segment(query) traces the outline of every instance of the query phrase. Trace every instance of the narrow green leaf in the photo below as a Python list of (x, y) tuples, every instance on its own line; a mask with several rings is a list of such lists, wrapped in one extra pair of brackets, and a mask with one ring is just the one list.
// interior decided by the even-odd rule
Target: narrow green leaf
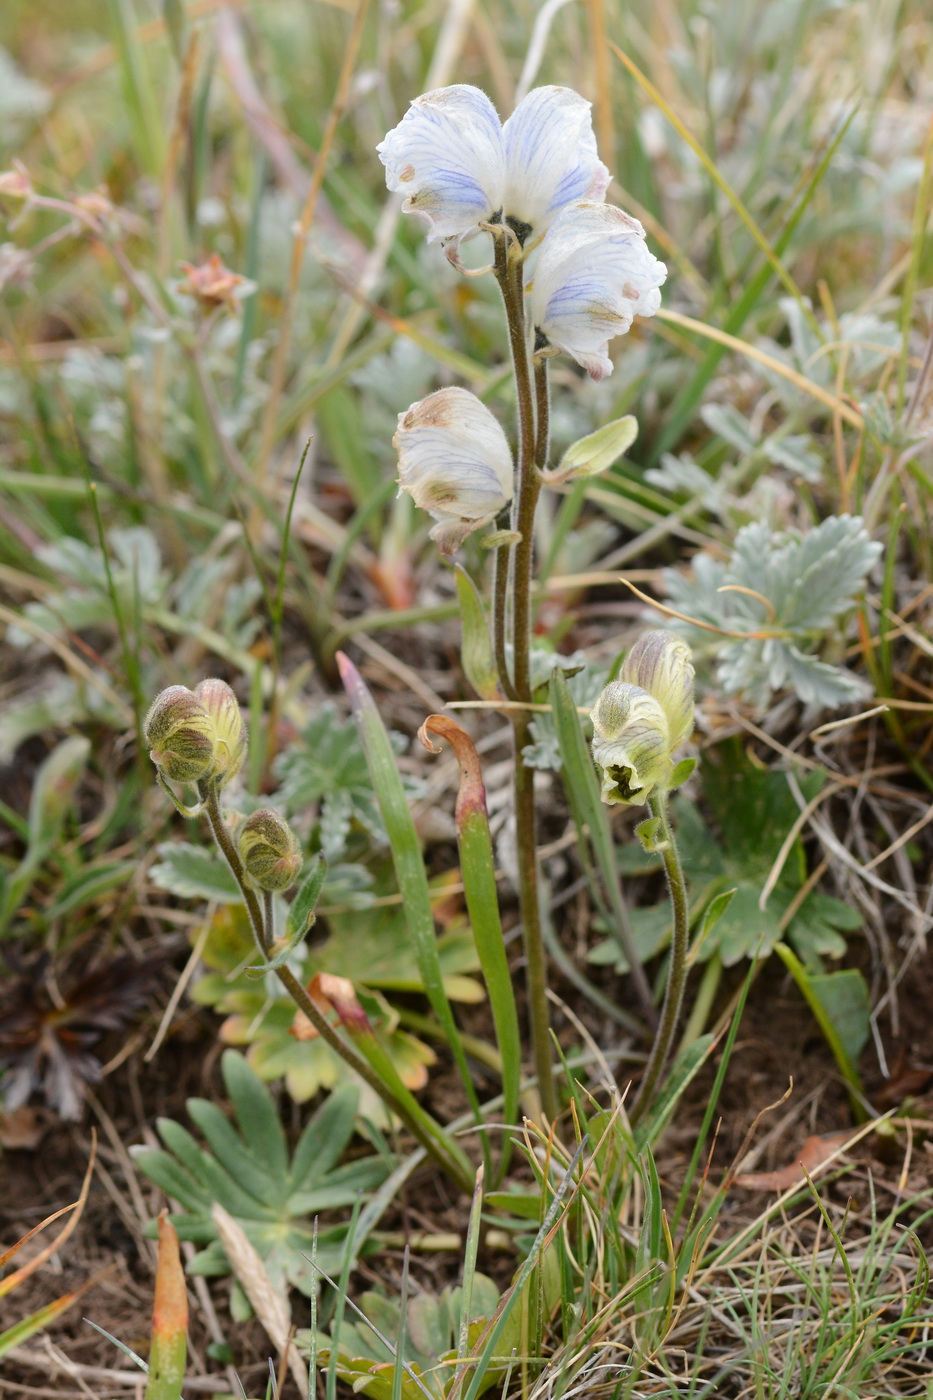
[(676, 1059), (664, 1084), (646, 1116), (639, 1122), (635, 1131), (636, 1145), (640, 1151), (657, 1140), (671, 1118), (680, 1098), (702, 1067), (715, 1044), (716, 1038), (713, 1034), (706, 1034), (690, 1044)]
[(455, 579), (460, 611), (462, 631), (461, 660), (464, 672), (475, 692), (483, 699), (494, 699), (498, 694), (497, 674), (487, 617), (481, 598), (474, 582), (460, 564), (455, 565)]
[(581, 724), (564, 673), (556, 667), (550, 681), (550, 698), (562, 763), (561, 772), (581, 848), (588, 840), (592, 847), (604, 890), (614, 917), (613, 933), (628, 963), (646, 1016), (653, 1022), (654, 1012), (650, 990), (633, 940), (630, 920), (621, 892), (610, 825), (606, 806), (601, 800), (595, 769), (585, 743)]
[(855, 1060), (866, 1042), (870, 1029), (869, 1019), (870, 1011), (868, 992), (860, 973), (854, 969), (819, 975), (812, 974), (785, 942), (777, 942), (775, 950), (793, 977), (819, 1025), (847, 1085), (852, 1106), (858, 1121), (865, 1121), (866, 1114), (862, 1101), (862, 1087)]
[(283, 1179), (288, 1169), (288, 1148), (280, 1117), (270, 1091), (243, 1056), (232, 1050), (226, 1050), (221, 1059), (222, 1074), (243, 1135), (258, 1161), (265, 1164), (271, 1174)]
[(415, 951), (426, 994), (450, 1045), (466, 1093), (477, 1123), (483, 1123), (479, 1103), (443, 982), (428, 884), (420, 844), (390, 741), (372, 697), (357, 670), (343, 653), (338, 652), (337, 660), (360, 733), (370, 775), (388, 837), (407, 926)]
[[(435, 752), (428, 735), (437, 735), (452, 745), (460, 766), (460, 780), (456, 809), (459, 851), (466, 902), (476, 947), (488, 992), (503, 1072), (503, 1113), (506, 1124), (517, 1123), (521, 1075), (521, 1042), (514, 990), (506, 956), (495, 874), (495, 862), (486, 807), (485, 790), (476, 748), (468, 734), (456, 721), (439, 714), (428, 717), (419, 735), (425, 746)], [(509, 1166), (510, 1142), (507, 1134), (495, 1179), (500, 1180)]]
[(327, 861), (319, 854), (315, 858), (310, 871), (301, 885), (290, 906), (286, 924), (286, 938), (291, 940), (303, 937), (311, 927), (313, 913), (327, 874)]
[(150, 1355), (145, 1400), (180, 1400), (184, 1378), (187, 1340), (188, 1305), (183, 1269), (181, 1265), (178, 1236), (164, 1212), (158, 1219), (158, 1248)]

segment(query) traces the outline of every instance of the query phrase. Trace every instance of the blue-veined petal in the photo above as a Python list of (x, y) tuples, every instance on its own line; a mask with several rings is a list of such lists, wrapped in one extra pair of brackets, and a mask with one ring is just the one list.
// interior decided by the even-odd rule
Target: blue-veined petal
[(591, 119), (591, 104), (570, 88), (549, 86), (531, 90), (505, 124), (502, 132), (506, 161), (504, 215), (521, 234), (523, 243), (544, 233), (560, 210), (570, 203), (583, 199), (601, 201), (609, 182), (609, 172), (598, 157)]
[(399, 415), (398, 428), (393, 441), (399, 455), (399, 486), (438, 522), (431, 532), (443, 553), (452, 553), (466, 535), (494, 518), (511, 499), (513, 488), (513, 464), (508, 442), (497, 420), (475, 395), (459, 387), (449, 387), (431, 394)]
[(385, 167), (388, 189), (407, 194), (404, 210), (422, 215), (429, 223), (429, 241), (462, 239), (502, 208), (505, 164), (500, 120), (489, 98), (477, 88), (460, 84), (434, 90), (415, 99), (406, 115), (376, 148)]
[(545, 343), (569, 354), (596, 380), (612, 372), (607, 345), (612, 338), (629, 330), (634, 315), (651, 316), (660, 308), (660, 288), (666, 277), (666, 267), (648, 251), (642, 225), (614, 206), (581, 201), (564, 209), (556, 218), (539, 251), (531, 297), (532, 316), (540, 349)]

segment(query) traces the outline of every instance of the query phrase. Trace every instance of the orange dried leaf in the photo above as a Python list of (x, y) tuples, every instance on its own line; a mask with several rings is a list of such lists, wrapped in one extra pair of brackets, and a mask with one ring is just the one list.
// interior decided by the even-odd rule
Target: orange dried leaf
[(851, 1130), (846, 1129), (825, 1135), (812, 1135), (808, 1137), (795, 1160), (779, 1170), (762, 1173), (740, 1173), (733, 1179), (733, 1184), (752, 1190), (783, 1192), (802, 1182), (832, 1157), (839, 1147), (849, 1141), (852, 1136)]

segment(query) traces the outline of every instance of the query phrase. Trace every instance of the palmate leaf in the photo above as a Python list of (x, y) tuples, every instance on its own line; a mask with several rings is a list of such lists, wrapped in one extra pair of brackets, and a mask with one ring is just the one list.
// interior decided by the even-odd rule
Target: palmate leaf
[[(246, 1047), (249, 1064), (265, 1082), (284, 1077), (287, 1092), (297, 1102), (305, 1102), (321, 1090), (357, 1080), (323, 1039), (296, 1039), (292, 1033), (297, 1010), (271, 973), (258, 980), (246, 971), (257, 959), (243, 905), (230, 905), (215, 912), (201, 956), (211, 971), (193, 986), (193, 999), (226, 1015), (220, 1034), (228, 1044)], [(403, 1083), (412, 1090), (423, 1088), (436, 1057), (428, 1045), (397, 1025), (398, 1017), (379, 990), (418, 992), (423, 990), (417, 966), (405, 939), (399, 911), (390, 907), (328, 916), (332, 936), (314, 949), (297, 948), (292, 956), (292, 971), (306, 984), (316, 973), (329, 972), (351, 980)], [(479, 967), (473, 938), (465, 928), (453, 928), (441, 935), (438, 944), (442, 975), (450, 998), (471, 1001), (482, 999), (482, 989), (472, 975)], [(384, 1103), (366, 1086), (360, 1085), (359, 1115), (383, 1126), (390, 1122)]]
[[(802, 842), (796, 841), (763, 910), (759, 906), (762, 889), (799, 810), (783, 773), (762, 770), (751, 764), (736, 744), (729, 742), (706, 754), (701, 764), (704, 797), (712, 811), (713, 827), (708, 826), (696, 804), (681, 795), (673, 799), (674, 827), (695, 913), (726, 890), (736, 890), (728, 906), (703, 940), (698, 956), (706, 961), (715, 951), (727, 966), (749, 957), (768, 955), (782, 937), (787, 937), (808, 969), (822, 972), (821, 958), (839, 958), (847, 951), (845, 935), (862, 927), (859, 912), (834, 897), (813, 889), (802, 901), (785, 930), (781, 925), (785, 915), (797, 898), (807, 875)], [(667, 902), (632, 910), (635, 941), (646, 957), (661, 949), (669, 933), (670, 919)], [(806, 799), (815, 796), (824, 780), (820, 773), (799, 774), (797, 778)], [(599, 945), (590, 956), (596, 962), (615, 961), (606, 945)]]
[[(136, 1148), (133, 1155), (141, 1171), (183, 1207), (170, 1217), (180, 1236), (205, 1247), (192, 1263), (191, 1272), (213, 1275), (230, 1272), (211, 1214), (211, 1206), (217, 1201), (238, 1221), (264, 1261), (274, 1284), (281, 1288), (290, 1282), (307, 1294), (316, 1288), (315, 1276), (305, 1256), (311, 1253), (314, 1234), (313, 1214), (348, 1205), (383, 1182), (392, 1164), (382, 1157), (368, 1157), (337, 1165), (353, 1134), (358, 1103), (356, 1087), (347, 1083), (335, 1090), (309, 1120), (290, 1158), (273, 1096), (240, 1054), (228, 1049), (222, 1059), (222, 1071), (235, 1116), (229, 1120), (213, 1102), (190, 1098), (187, 1111), (207, 1142), (204, 1148), (182, 1125), (167, 1119), (157, 1124), (165, 1149)], [(327, 1271), (339, 1266), (346, 1243), (347, 1226), (318, 1232), (317, 1257)]]

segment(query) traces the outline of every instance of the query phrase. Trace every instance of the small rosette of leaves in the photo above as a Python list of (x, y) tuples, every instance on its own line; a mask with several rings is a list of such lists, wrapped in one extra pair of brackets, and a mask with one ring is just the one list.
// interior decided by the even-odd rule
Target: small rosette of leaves
[[(187, 1111), (207, 1144), (203, 1147), (185, 1127), (171, 1119), (159, 1119), (158, 1127), (165, 1149), (134, 1149), (137, 1167), (182, 1207), (169, 1217), (180, 1238), (203, 1246), (189, 1266), (191, 1272), (212, 1277), (231, 1272), (210, 1211), (216, 1201), (236, 1219), (263, 1260), (273, 1284), (281, 1291), (290, 1283), (310, 1297), (318, 1285), (318, 1276), (309, 1261), (315, 1247), (318, 1264), (329, 1273), (340, 1269), (347, 1236), (346, 1226), (319, 1228), (315, 1245), (314, 1217), (321, 1212), (345, 1207), (380, 1185), (392, 1164), (380, 1157), (370, 1156), (338, 1165), (353, 1135), (358, 1102), (355, 1087), (346, 1083), (332, 1093), (308, 1121), (291, 1155), (273, 1096), (242, 1056), (228, 1049), (221, 1060), (225, 1086), (233, 1108), (232, 1122), (217, 1105), (200, 1097), (187, 1100)], [(249, 1314), (245, 1299), (236, 1289), (234, 1301), (240, 1315)]]
[[(436, 1295), (425, 1292), (408, 1299), (403, 1322), (401, 1301), (375, 1292), (365, 1293), (358, 1302), (365, 1319), (342, 1320), (336, 1341), (338, 1378), (373, 1400), (425, 1400), (425, 1395), (445, 1400), (465, 1364), (458, 1361), (457, 1347), (462, 1308), (462, 1288), (449, 1286)], [(498, 1288), (486, 1275), (473, 1273), (466, 1344), (472, 1348), (500, 1302)], [(503, 1340), (501, 1358), (494, 1358), (482, 1378), (480, 1393), (501, 1382), (511, 1362), (511, 1352), (520, 1342), (517, 1321)], [(318, 1338), (318, 1360), (322, 1369), (327, 1368), (335, 1342), (328, 1336)], [(382, 1338), (398, 1348), (398, 1357)]]
[(714, 653), (717, 680), (726, 692), (742, 695), (764, 709), (775, 692), (791, 690), (806, 704), (832, 708), (861, 699), (866, 692), (865, 683), (849, 671), (820, 659), (818, 652), (828, 633), (853, 606), (882, 547), (871, 540), (860, 518), (844, 515), (829, 517), (809, 533), (775, 532), (765, 522), (755, 521), (739, 530), (731, 557), (726, 564), (703, 552), (694, 557), (691, 577), (667, 569), (664, 579), (670, 604), (686, 616), (740, 636), (730, 639), (680, 621), (671, 623), (700, 654)]

